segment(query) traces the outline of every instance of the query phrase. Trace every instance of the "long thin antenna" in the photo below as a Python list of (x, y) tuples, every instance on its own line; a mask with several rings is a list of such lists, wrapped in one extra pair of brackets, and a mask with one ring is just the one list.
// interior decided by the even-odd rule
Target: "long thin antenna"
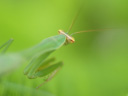
[(72, 27), (74, 24), (80, 12), (81, 8), (77, 11), (77, 12), (74, 18), (73, 19), (71, 24), (67, 32), (68, 33), (71, 31)]
[(109, 30), (111, 29), (94, 29), (96, 30), (91, 30), (83, 31), (75, 32), (70, 35), (72, 35), (80, 33), (89, 32), (98, 31), (102, 31)]

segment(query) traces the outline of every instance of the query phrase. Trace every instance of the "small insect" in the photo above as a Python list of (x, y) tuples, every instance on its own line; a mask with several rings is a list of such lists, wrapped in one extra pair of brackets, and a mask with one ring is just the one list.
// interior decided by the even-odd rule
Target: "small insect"
[(38, 86), (37, 88), (41, 87), (44, 84), (53, 78), (53, 77), (60, 69), (63, 64), (63, 62), (55, 62), (55, 59), (53, 58), (47, 59), (50, 54), (61, 47), (62, 46), (66, 44), (74, 43), (75, 41), (75, 39), (71, 36), (78, 33), (86, 32), (97, 31), (101, 31), (99, 30), (92, 30), (76, 32), (70, 35), (68, 33), (71, 29), (74, 22), (76, 18), (76, 16), (72, 23), (67, 33), (62, 30), (59, 30), (59, 35), (53, 36), (45, 39), (39, 44), (35, 46), (31, 49), (29, 49), (30, 53), (29, 56), (33, 56), (30, 63), (27, 66), (24, 71), (24, 74), (27, 75), (28, 78), (33, 79), (39, 77), (43, 77), (45, 78), (43, 83)]

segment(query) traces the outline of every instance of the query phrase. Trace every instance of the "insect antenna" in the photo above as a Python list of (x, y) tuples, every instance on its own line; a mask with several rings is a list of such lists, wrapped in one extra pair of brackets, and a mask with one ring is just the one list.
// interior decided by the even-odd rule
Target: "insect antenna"
[(93, 30), (88, 30), (76, 32), (72, 33), (71, 36), (76, 34), (88, 32), (100, 31), (104, 31), (109, 30), (111, 29), (95, 29)]
[(73, 25), (74, 25), (77, 18), (80, 12), (81, 8), (80, 8), (73, 19), (71, 24), (67, 32), (68, 34), (71, 30)]

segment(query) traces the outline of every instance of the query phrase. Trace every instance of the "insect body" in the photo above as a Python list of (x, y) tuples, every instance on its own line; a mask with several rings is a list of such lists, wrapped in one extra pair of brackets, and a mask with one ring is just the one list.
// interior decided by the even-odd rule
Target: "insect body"
[(30, 55), (33, 55), (32, 59), (30, 63), (25, 69), (24, 71), (25, 75), (29, 76), (27, 77), (32, 79), (34, 78), (41, 77), (45, 76), (49, 74), (59, 67), (62, 65), (62, 62), (57, 64), (57, 65), (61, 65), (60, 66), (56, 66), (56, 64), (54, 64), (53, 63), (54, 59), (50, 59), (46, 60), (49, 55), (53, 52), (59, 48), (65, 43), (66, 39), (67, 38), (63, 35), (55, 35), (57, 36), (53, 36), (45, 39), (40, 43), (32, 48), (31, 50), (36, 51), (33, 53), (37, 53), (35, 54), (31, 53)]
[[(65, 31), (59, 30), (59, 35), (54, 36), (44, 39), (42, 42), (30, 49), (29, 50), (30, 53), (28, 57), (30, 56), (31, 57), (32, 55), (32, 58), (30, 62), (27, 66), (24, 71), (24, 74), (27, 75), (28, 78), (33, 79), (39, 77), (48, 77), (46, 78), (45, 78), (45, 82), (42, 83), (38, 88), (45, 83), (50, 80), (51, 80), (51, 79), (57, 72), (61, 67), (64, 64), (61, 62), (55, 62), (54, 58), (47, 59), (50, 54), (61, 47), (62, 46), (66, 44), (73, 43), (75, 42), (75, 40), (71, 35), (67, 35), (69, 34), (64, 32)], [(73, 33), (73, 34), (85, 32), (90, 32), (90, 30), (89, 31), (82, 31)], [(99, 31), (97, 30), (91, 30), (92, 31)], [(26, 54), (26, 52), (23, 53)], [(71, 30), (71, 27), (70, 28)]]
[[(59, 35), (54, 36), (44, 39), (42, 42), (30, 49), (29, 50), (30, 54), (28, 55), (33, 56), (31, 60), (30, 64), (28, 64), (24, 71), (24, 74), (27, 75), (28, 78), (33, 79), (39, 77), (48, 77), (44, 80), (46, 81), (39, 86), (39, 87), (43, 84), (50, 80), (57, 72), (61, 67), (63, 64), (62, 62), (58, 62), (54, 63), (55, 61), (55, 59), (53, 58), (47, 59), (49, 55), (53, 52), (58, 49), (65, 44), (74, 43), (75, 41), (75, 39), (74, 38), (63, 31), (61, 30), (59, 30)], [(23, 53), (26, 54), (26, 52)]]

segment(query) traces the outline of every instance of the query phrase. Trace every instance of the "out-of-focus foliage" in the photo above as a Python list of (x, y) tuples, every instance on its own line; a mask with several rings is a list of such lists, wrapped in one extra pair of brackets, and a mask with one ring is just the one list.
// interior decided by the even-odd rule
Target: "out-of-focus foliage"
[(0, 95), (3, 96), (24, 96), (22, 95), (28, 96), (46, 94), (48, 94), (44, 96), (128, 96), (128, 60), (128, 32), (127, 28), (128, 24), (128, 5), (127, 7), (128, 1), (126, 0), (80, 0), (55, 0), (51, 1), (47, 0), (33, 0), (35, 1), (25, 0), (20, 1), (12, 0), (0, 0), (0, 45), (1, 45), (8, 39), (13, 37), (15, 40), (10, 48), (9, 52), (16, 52), (32, 46), (38, 43), (43, 39), (57, 34), (57, 30), (61, 28), (66, 32), (72, 20), (80, 6), (84, 6), (83, 7), (71, 32), (70, 33), (83, 30), (94, 29), (110, 28), (117, 29), (114, 31), (109, 31), (93, 32), (74, 35), (76, 42), (73, 44), (68, 45), (61, 48), (52, 54), (52, 58), (54, 55), (58, 60), (62, 60), (64, 63), (64, 65), (60, 71), (55, 77), (55, 78), (43, 86), (39, 90), (33, 89), (42, 82), (41, 78), (37, 79), (31, 80), (27, 78), (23, 74), (23, 70), (28, 62), (24, 64), (19, 68), (11, 73), (0, 78)]
[(6, 75), (5, 74), (10, 72), (11, 71), (15, 69), (20, 65), (23, 63), (24, 59), (21, 55), (19, 51), (19, 55), (18, 53), (10, 53), (6, 54), (6, 52), (11, 44), (12, 44), (13, 40), (14, 39), (11, 39), (9, 40), (2, 45), (0, 47), (0, 67), (1, 65), (0, 70), (0, 76)]
[(6, 74), (20, 66), (23, 62), (24, 61), (22, 57), (21, 58), (20, 54), (16, 54), (12, 53), (13, 54), (5, 54), (7, 55), (3, 54), (0, 54), (0, 67), (1, 65), (0, 70), (0, 76), (4, 76), (2, 75)]

